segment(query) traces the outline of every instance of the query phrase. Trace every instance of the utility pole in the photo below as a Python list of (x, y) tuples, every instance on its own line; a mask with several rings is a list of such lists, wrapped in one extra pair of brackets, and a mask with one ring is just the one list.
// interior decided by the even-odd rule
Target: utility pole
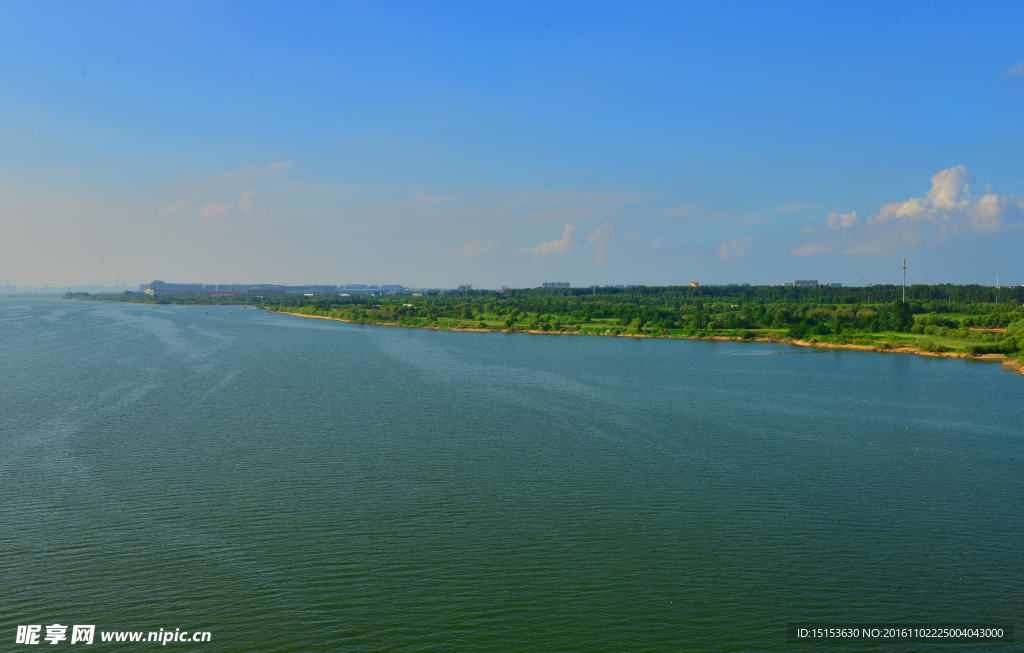
[(906, 260), (904, 256), (903, 263), (903, 301), (905, 304), (906, 298), (905, 299), (906, 282)]

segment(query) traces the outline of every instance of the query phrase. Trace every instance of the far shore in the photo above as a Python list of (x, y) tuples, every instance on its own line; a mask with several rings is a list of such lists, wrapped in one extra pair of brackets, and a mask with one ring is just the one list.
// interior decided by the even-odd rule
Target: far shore
[(971, 355), (963, 352), (933, 352), (906, 346), (883, 348), (866, 345), (814, 342), (784, 338), (771, 338), (757, 337), (747, 340), (724, 336), (695, 337), (640, 334), (585, 334), (562, 331), (487, 329), (467, 327), (456, 327), (446, 328), (427, 326), (417, 326), (383, 322), (356, 322), (340, 318), (282, 311), (267, 311), (275, 313), (304, 317), (339, 321), (356, 324), (453, 331), (491, 333), (525, 333), (543, 335), (595, 335), (609, 337), (677, 339), (698, 340), (717, 340), (739, 342), (756, 342), (784, 344), (823, 349), (846, 349), (887, 353), (901, 353), (932, 357), (957, 358), (984, 361), (1001, 361), (1004, 368), (1024, 375), (1024, 364), (1000, 354)]

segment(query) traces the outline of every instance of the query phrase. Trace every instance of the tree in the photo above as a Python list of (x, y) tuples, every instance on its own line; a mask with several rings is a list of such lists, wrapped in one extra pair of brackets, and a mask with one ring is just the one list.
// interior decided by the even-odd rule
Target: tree
[(893, 302), (894, 322), (894, 330), (901, 332), (909, 332), (913, 324), (913, 319), (909, 303), (901, 300), (897, 300)]

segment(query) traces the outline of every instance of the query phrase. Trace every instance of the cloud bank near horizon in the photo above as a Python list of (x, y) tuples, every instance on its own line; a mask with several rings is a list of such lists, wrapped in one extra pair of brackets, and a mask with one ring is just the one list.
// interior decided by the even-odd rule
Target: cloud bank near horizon
[(963, 164), (937, 172), (931, 179), (931, 188), (925, 195), (883, 205), (862, 223), (857, 212), (830, 214), (825, 222), (831, 232), (839, 231), (838, 236), (797, 246), (791, 252), (796, 257), (817, 256), (837, 252), (848, 255), (875, 255), (940, 244), (951, 238), (962, 238), (970, 234), (977, 236), (993, 236), (1002, 232), (1020, 230), (1024, 207), (1024, 197), (1013, 194), (996, 194), (989, 185), (981, 195), (972, 194), (971, 189), (976, 180)]
[[(857, 211), (832, 211), (815, 225), (799, 229), (821, 204), (795, 200), (763, 214), (720, 213), (660, 202), (643, 192), (598, 192), (573, 189), (475, 189), (472, 193), (410, 188), (384, 188), (315, 183), (294, 172), (295, 166), (268, 164), (203, 175), (192, 172), (160, 189), (156, 200), (112, 210), (112, 205), (76, 210), (79, 215), (125, 216), (102, 241), (123, 244), (122, 252), (135, 251), (126, 234), (144, 234), (147, 241), (178, 244), (134, 261), (132, 255), (111, 256), (109, 245), (97, 246), (109, 262), (119, 258), (126, 270), (144, 269), (143, 279), (171, 277), (189, 282), (266, 278), (263, 264), (248, 263), (245, 252), (277, 252), (270, 260), (284, 261), (288, 278), (345, 282), (367, 278), (418, 285), (424, 270), (442, 270), (451, 285), (468, 281), (480, 286), (520, 283), (516, 278), (631, 279), (628, 270), (648, 265), (655, 275), (637, 282), (664, 284), (741, 272), (744, 281), (776, 282), (781, 273), (765, 280), (763, 270), (782, 251), (796, 261), (818, 259), (831, 266), (839, 254), (848, 257), (880, 257), (932, 249), (973, 239), (993, 243), (1020, 237), (1024, 197), (997, 193), (988, 184), (980, 195), (973, 192), (976, 180), (962, 164), (933, 174), (930, 188), (921, 196), (884, 204), (865, 217)], [(51, 198), (11, 204), (16, 192), (0, 196), (0, 217), (7, 216), (7, 234), (26, 234), (46, 223), (62, 234), (57, 216), (68, 214)], [(47, 273), (48, 281), (65, 285), (92, 279), (73, 278), (70, 265), (95, 270), (99, 264), (81, 253), (82, 236), (62, 260), (65, 276)], [(400, 253), (397, 272), (359, 272), (374, 269), (379, 260), (372, 254), (383, 245)], [(203, 260), (189, 269), (200, 278), (177, 272), (183, 255)], [(301, 271), (315, 261), (328, 274)], [(248, 243), (244, 248), (220, 248), (218, 242)], [(10, 249), (6, 261), (16, 261), (21, 254)], [(551, 239), (551, 228), (560, 223), (560, 236)], [(808, 267), (797, 262), (793, 274)]]

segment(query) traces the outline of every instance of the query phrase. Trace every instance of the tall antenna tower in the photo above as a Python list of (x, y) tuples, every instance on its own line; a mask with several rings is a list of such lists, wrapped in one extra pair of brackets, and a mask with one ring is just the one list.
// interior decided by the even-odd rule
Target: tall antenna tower
[(903, 261), (903, 302), (907, 301), (906, 300), (905, 296), (906, 286), (906, 260), (904, 256)]

